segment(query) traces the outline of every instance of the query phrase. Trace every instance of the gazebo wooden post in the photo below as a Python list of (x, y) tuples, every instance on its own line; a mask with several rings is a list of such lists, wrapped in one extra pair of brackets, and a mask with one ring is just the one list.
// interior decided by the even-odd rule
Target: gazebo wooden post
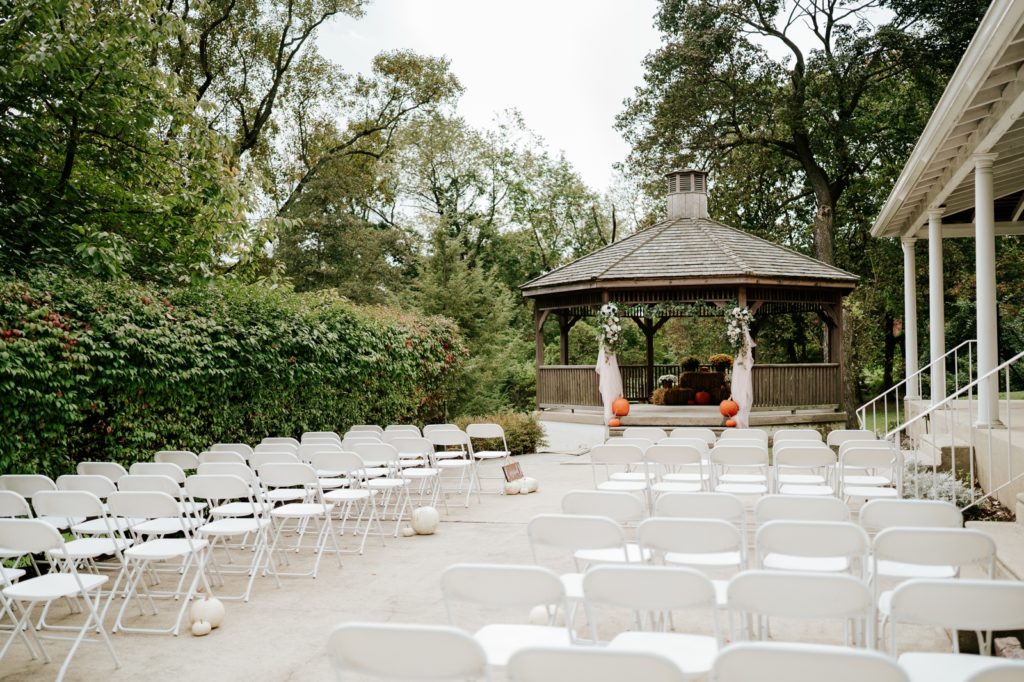
[(545, 347), (543, 328), (549, 314), (550, 310), (541, 310), (535, 307), (535, 362), (537, 369), (544, 365), (544, 345)]
[(644, 394), (649, 397), (654, 389), (654, 337), (657, 331), (668, 321), (668, 317), (662, 318), (656, 321), (649, 318), (631, 317), (645, 336), (646, 344), (646, 358), (645, 387)]
[(560, 337), (560, 365), (569, 365), (569, 333), (573, 327), (581, 318), (580, 316), (571, 316), (567, 313), (559, 313), (558, 318)]

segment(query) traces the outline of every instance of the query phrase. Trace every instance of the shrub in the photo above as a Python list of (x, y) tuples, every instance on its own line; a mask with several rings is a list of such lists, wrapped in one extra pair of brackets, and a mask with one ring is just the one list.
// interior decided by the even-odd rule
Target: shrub
[(345, 430), (349, 424), (427, 421), (443, 419), (450, 380), (461, 364), (465, 351), (452, 323), (441, 318), (422, 318), (382, 308), (357, 308), (331, 293), (301, 294), (227, 282), (188, 289), (154, 290), (135, 283), (81, 280), (64, 271), (38, 271), (26, 281), (0, 281), (0, 471), (57, 474), (72, 472), (77, 461), (99, 459), (128, 463), (151, 458), (154, 451), (165, 448), (201, 450), (216, 442), (256, 442), (266, 435), (297, 435), (306, 430)]
[[(538, 449), (546, 444), (544, 432), (536, 416), (531, 413), (503, 412), (479, 416), (463, 416), (456, 419), (454, 423), (464, 430), (470, 423), (495, 423), (500, 425), (505, 432), (507, 444), (512, 455), (516, 455), (536, 453)], [(474, 440), (474, 447), (478, 449), (500, 449), (500, 441)]]
[(903, 485), (903, 494), (905, 498), (936, 499), (948, 501), (962, 509), (971, 503), (971, 490), (966, 484), (954, 477), (950, 471), (933, 471), (932, 467), (918, 464), (912, 462), (907, 464), (904, 470)]

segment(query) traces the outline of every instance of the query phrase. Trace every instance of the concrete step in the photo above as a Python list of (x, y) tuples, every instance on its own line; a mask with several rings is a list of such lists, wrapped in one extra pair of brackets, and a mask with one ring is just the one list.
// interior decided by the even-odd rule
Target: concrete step
[(1024, 524), (1016, 522), (1004, 522), (976, 521), (965, 524), (969, 528), (975, 528), (989, 535), (996, 544), (997, 556), (996, 577), (1002, 579), (1024, 580)]
[(954, 456), (957, 470), (963, 471), (970, 468), (971, 447), (969, 442), (955, 435), (947, 433), (927, 433), (920, 436), (918, 440), (918, 447), (919, 461), (928, 465), (937, 464), (940, 469), (947, 470), (951, 468)]

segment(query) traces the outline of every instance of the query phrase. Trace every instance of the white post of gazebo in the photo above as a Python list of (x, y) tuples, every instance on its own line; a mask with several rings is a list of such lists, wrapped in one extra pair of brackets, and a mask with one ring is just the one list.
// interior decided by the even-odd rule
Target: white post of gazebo
[(905, 372), (907, 380), (906, 396), (909, 400), (919, 398), (918, 385), (917, 379), (910, 379), (918, 370), (917, 299), (916, 274), (916, 263), (915, 250), (916, 238), (910, 237), (905, 237), (901, 240), (903, 252), (904, 286), (904, 322), (903, 329), (905, 344)]
[[(974, 156), (975, 166), (975, 188), (976, 288), (978, 358), (978, 377), (982, 376), (995, 368), (998, 362), (997, 313), (995, 263), (995, 228), (992, 165), (997, 154), (978, 154)], [(990, 377), (978, 385), (978, 426), (999, 425), (998, 410), (998, 377)]]
[(944, 288), (942, 230), (942, 222), (943, 208), (933, 208), (928, 211), (929, 265), (929, 346), (931, 366), (931, 401), (934, 406), (946, 397), (946, 365), (944, 360), (938, 361), (945, 353)]

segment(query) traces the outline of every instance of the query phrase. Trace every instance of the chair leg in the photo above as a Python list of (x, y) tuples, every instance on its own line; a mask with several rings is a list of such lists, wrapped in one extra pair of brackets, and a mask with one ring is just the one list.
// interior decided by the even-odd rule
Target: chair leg
[(83, 594), (89, 614), (82, 626), (57, 675), (56, 682), (62, 682), (72, 659), (90, 627), (90, 623), (95, 622), (98, 626), (98, 632), (113, 660), (116, 668), (120, 668), (120, 662), (109, 638), (99, 619), (98, 604), (100, 600), (99, 590), (97, 590), (96, 603), (94, 604), (87, 594)]

